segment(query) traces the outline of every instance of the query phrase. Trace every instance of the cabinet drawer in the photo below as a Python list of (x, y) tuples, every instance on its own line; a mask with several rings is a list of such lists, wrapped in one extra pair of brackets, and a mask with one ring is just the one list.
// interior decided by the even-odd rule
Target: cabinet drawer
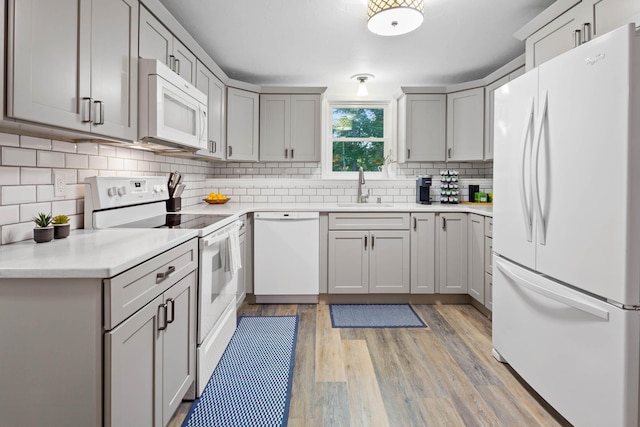
[(485, 272), (491, 274), (493, 270), (493, 265), (492, 260), (493, 262), (492, 251), (492, 238), (485, 236), (484, 241), (484, 258)]
[(192, 271), (196, 269), (198, 264), (198, 252), (197, 239), (193, 239), (188, 242), (167, 251), (113, 278), (104, 280), (104, 321), (105, 329), (109, 330), (134, 313)]
[(488, 237), (492, 237), (493, 219), (492, 217), (485, 217), (484, 234)]
[(493, 279), (491, 274), (487, 273), (485, 273), (485, 279), (484, 283), (485, 289), (485, 300), (484, 304), (487, 309), (492, 310), (492, 285)]
[(329, 213), (329, 230), (370, 230), (383, 229), (388, 230), (409, 229), (410, 219), (409, 213), (378, 213), (365, 212), (361, 213)]

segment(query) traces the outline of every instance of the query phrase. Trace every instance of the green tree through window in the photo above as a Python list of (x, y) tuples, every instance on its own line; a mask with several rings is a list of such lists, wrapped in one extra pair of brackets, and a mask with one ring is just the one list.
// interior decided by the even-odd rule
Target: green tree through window
[(378, 172), (384, 161), (384, 108), (353, 108), (332, 108), (332, 171), (336, 172), (347, 171), (356, 171), (361, 167), (368, 172)]

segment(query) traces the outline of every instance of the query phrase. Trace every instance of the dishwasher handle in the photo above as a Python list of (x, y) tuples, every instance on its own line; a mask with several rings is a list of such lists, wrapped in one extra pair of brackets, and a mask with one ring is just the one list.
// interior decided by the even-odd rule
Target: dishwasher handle
[(295, 220), (318, 219), (319, 217), (319, 212), (258, 212), (254, 214), (254, 220)]

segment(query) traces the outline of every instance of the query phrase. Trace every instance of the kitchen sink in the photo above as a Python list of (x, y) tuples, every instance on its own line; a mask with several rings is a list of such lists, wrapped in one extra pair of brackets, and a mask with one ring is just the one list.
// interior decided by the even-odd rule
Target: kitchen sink
[(337, 206), (339, 207), (360, 208), (365, 209), (378, 208), (387, 207), (391, 207), (395, 206), (393, 204), (379, 203), (338, 203)]

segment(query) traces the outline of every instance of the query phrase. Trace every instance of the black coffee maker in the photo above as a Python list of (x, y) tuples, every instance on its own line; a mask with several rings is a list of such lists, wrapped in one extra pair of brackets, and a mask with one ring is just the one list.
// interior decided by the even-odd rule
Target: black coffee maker
[(432, 183), (431, 176), (418, 176), (416, 183), (416, 203), (421, 204), (431, 204), (430, 195), (430, 187)]

